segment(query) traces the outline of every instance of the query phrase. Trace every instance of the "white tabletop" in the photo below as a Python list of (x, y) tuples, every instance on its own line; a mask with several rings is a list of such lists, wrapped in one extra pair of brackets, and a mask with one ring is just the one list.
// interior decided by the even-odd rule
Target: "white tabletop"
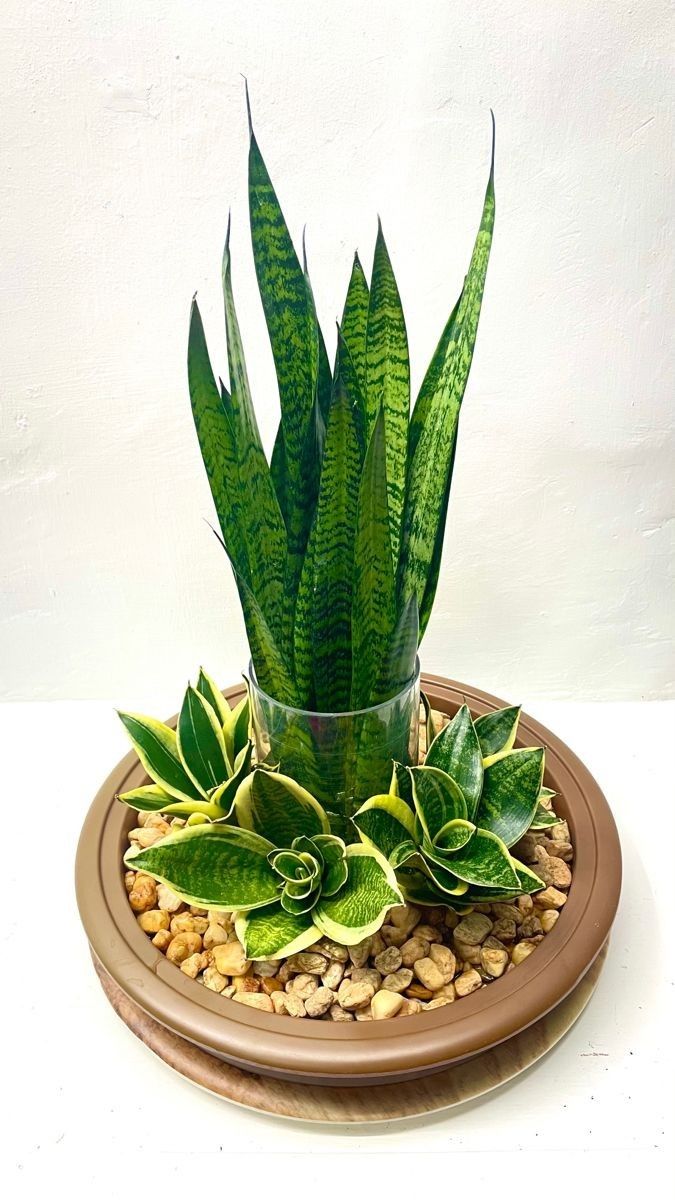
[(484, 1099), (432, 1118), (368, 1128), (311, 1126), (261, 1116), (210, 1097), (171, 1072), (132, 1036), (109, 1006), (94, 975), (74, 900), (73, 863), (78, 833), (91, 797), (127, 746), (109, 705), (97, 703), (9, 704), (0, 707), (0, 744), (3, 748), (5, 824), (3, 950), (3, 1088), (8, 1104), (0, 1129), (6, 1139), (2, 1180), (11, 1198), (46, 1194), (57, 1186), (100, 1200), (151, 1196), (257, 1196), (269, 1200), (287, 1195), (405, 1195), (467, 1197), (486, 1187), (501, 1200), (526, 1194), (560, 1196), (602, 1193), (628, 1197), (643, 1188), (658, 1196), (672, 1168), (673, 982), (673, 789), (674, 703), (564, 703), (536, 701), (523, 706), (568, 742), (594, 772), (614, 811), (622, 839), (625, 873), (623, 895), (605, 969), (590, 1005), (567, 1037), (528, 1073)]

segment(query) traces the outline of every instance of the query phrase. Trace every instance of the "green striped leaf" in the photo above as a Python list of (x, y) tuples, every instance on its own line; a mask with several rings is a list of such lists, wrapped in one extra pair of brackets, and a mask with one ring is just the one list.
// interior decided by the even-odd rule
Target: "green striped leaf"
[(368, 425), (364, 394), (348, 347), (343, 337), (340, 327), (337, 325), (336, 378), (339, 376), (341, 383), (350, 401), (358, 442), (361, 464), (363, 461), (371, 431)]
[(389, 794), (402, 799), (412, 811), (414, 807), (412, 780), (408, 770), (407, 765), (395, 761), (393, 764), (391, 780), (389, 787)]
[(142, 765), (150, 777), (165, 791), (179, 800), (199, 800), (205, 797), (205, 792), (198, 788), (186, 771), (179, 756), (176, 732), (157, 720), (140, 714), (119, 711), (118, 715), (124, 726)]
[(413, 813), (406, 803), (400, 798), (390, 795), (376, 795), (366, 801), (352, 818), (362, 840), (374, 845), (388, 860), (401, 844), (414, 838), (415, 826)]
[(472, 837), (476, 829), (471, 821), (459, 819), (453, 819), (443, 826), (434, 839), (434, 850), (441, 852), (452, 852), (462, 848)]
[(351, 703), (354, 710), (368, 705), (372, 685), (386, 651), (395, 622), (395, 595), (388, 507), (384, 417), (380, 410), (367, 450), (359, 489), (354, 550), (354, 583), (352, 621), (352, 646), (353, 666)]
[(459, 786), (465, 799), (469, 818), (475, 814), (480, 799), (483, 781), (483, 765), (480, 745), (473, 724), (468, 706), (463, 704), (453, 719), (432, 742), (427, 752), (425, 767), (438, 767), (452, 777)]
[(441, 723), (437, 728), (429, 699), (425, 692), (421, 689), (420, 694), (421, 702), (424, 710), (427, 734), (427, 746), (428, 748), (442, 730), (443, 726)]
[(429, 876), (437, 888), (449, 897), (462, 897), (468, 892), (468, 883), (460, 879), (450, 868), (452, 864), (440, 855), (434, 856), (425, 852), (423, 859), (423, 869)]
[(347, 880), (348, 874), (346, 859), (346, 845), (342, 839), (331, 834), (322, 834), (313, 836), (312, 843), (315, 851), (319, 850), (323, 859), (324, 866), (321, 887), (322, 894), (327, 897), (335, 894)]
[[(354, 368), (362, 396), (365, 398), (367, 385), (366, 372), (366, 345), (369, 305), (369, 287), (358, 254), (355, 252), (340, 328)], [(366, 430), (366, 445), (372, 430), (372, 426)], [(373, 423), (377, 414), (377, 409), (373, 415)]]
[(305, 949), (320, 939), (321, 933), (312, 921), (311, 914), (295, 916), (286, 912), (278, 903), (241, 915), (236, 919), (235, 928), (238, 937), (243, 946), (247, 958), (253, 961), (274, 958), (286, 958)]
[(464, 287), (447, 321), (429, 365), (418, 394), (410, 419), (408, 446), (408, 461), (411, 462), (422, 432), (433, 409), (441, 382), (444, 365), (449, 354), (453, 352), (458, 334), (458, 316), (464, 292)]
[(420, 905), (425, 907), (448, 906), (454, 909), (458, 906), (447, 893), (438, 888), (428, 874), (414, 867), (404, 866), (397, 871), (397, 879), (407, 902), (411, 904)]
[(237, 792), (244, 779), (250, 774), (253, 750), (253, 743), (249, 741), (236, 757), (232, 775), (210, 794), (210, 802), (220, 810), (218, 816), (219, 818), (228, 817), (232, 814)]
[(338, 373), (329, 415), (315, 526), (312, 534), (314, 574), (313, 602), (310, 620), (316, 703), (320, 711), (344, 711), (349, 709), (352, 673), (351, 642), (352, 585), (354, 558), (354, 538), (361, 462), (352, 406)]
[(268, 904), (278, 896), (278, 879), (266, 858), (273, 848), (270, 842), (254, 833), (231, 825), (207, 823), (184, 828), (145, 849), (131, 848), (124, 856), (125, 865), (135, 870), (140, 870), (165, 883), (187, 904), (200, 907), (244, 910), (261, 907)]
[(531, 823), (529, 829), (533, 831), (542, 831), (557, 825), (561, 823), (561, 819), (552, 811), (547, 809), (540, 803), (538, 803)]
[(474, 724), (479, 741), (483, 758), (489, 760), (493, 759), (495, 755), (509, 753), (514, 746), (521, 710), (520, 706), (513, 706), (500, 709), (477, 718)]
[(281, 637), (285, 588), (286, 554), (286, 532), (267, 461), (262, 446), (252, 401), (232, 289), (230, 245), (230, 227), (229, 222), (223, 257), (222, 275), (232, 407), (239, 467), (239, 477), (246, 500), (245, 508), (246, 522), (245, 532), (252, 590), (270, 628), (277, 638)]
[[(172, 796), (158, 785), (154, 784), (140, 787), (122, 794), (117, 794), (117, 799), (138, 812), (162, 812), (174, 802)], [(194, 801), (195, 806), (200, 802)]]
[(427, 858), (448, 869), (461, 880), (469, 884), (508, 888), (518, 886), (519, 881), (506, 846), (502, 840), (492, 832), (483, 828), (478, 828), (468, 842), (460, 849), (442, 856), (427, 854)]
[(415, 671), (419, 638), (419, 617), (416, 597), (413, 594), (405, 604), (396, 623), (379, 672), (378, 681), (371, 695), (370, 704), (375, 705), (381, 703), (400, 692), (410, 683)]
[(389, 908), (402, 902), (402, 895), (393, 871), (382, 855), (370, 847), (360, 844), (353, 844), (346, 847), (346, 859), (348, 870), (348, 880), (335, 896), (320, 898), (312, 914), (314, 922), (324, 936), (343, 945), (354, 945), (379, 930)]
[(223, 726), (223, 731), (228, 758), (233, 764), (236, 760), (238, 755), (246, 748), (249, 741), (250, 715), (250, 700), (248, 692), (228, 714)]
[(296, 701), (296, 690), (292, 675), (255, 597), (242, 579), (234, 573), (244, 616), (251, 656), (255, 669), (256, 678), (261, 688), (281, 703), (292, 704)]
[[(369, 426), (374, 426), (381, 408), (384, 413), (386, 452), (386, 471), (393, 561), (398, 561), (405, 491), (407, 446), (410, 403), (410, 371), (407, 335), (400, 297), (379, 220), (369, 302), (366, 356), (366, 402)], [(414, 589), (410, 586), (401, 594), (408, 595)]]
[(417, 594), (420, 607), (421, 633), (425, 630), (432, 605), (437, 581), (443, 528), (447, 510), (459, 414), (471, 366), (494, 227), (494, 132), (493, 128), (493, 155), (481, 222), (464, 288), (454, 319), (442, 337), (428, 373), (419, 410), (412, 418), (413, 432), (412, 456), (408, 465), (398, 581), (399, 595)]
[(188, 685), (178, 718), (177, 733), (177, 744), (181, 760), (189, 776), (200, 790), (207, 793), (227, 779), (231, 773), (231, 766), (228, 762), (222, 728), (213, 709), (202, 693)]
[(241, 576), (250, 583), (250, 573), (247, 547), (242, 525), (242, 490), (240, 486), (238, 461), (234, 430), (214, 379), (197, 302), (193, 299), (191, 310), (188, 349), (188, 378), (193, 417), (203, 460), (206, 470), (223, 539), (229, 556)]
[(451, 820), (458, 819), (467, 820), (467, 807), (461, 790), (455, 781), (440, 768), (423, 766), (407, 768), (412, 782), (413, 798), (417, 815), (427, 839), (432, 842), (441, 829)]
[(496, 761), (485, 770), (483, 791), (475, 822), (484, 830), (492, 831), (508, 846), (513, 845), (528, 829), (536, 812), (544, 767), (544, 751), (540, 748), (529, 748), (514, 751)]
[[(208, 702), (214, 710), (224, 729), (231, 718), (231, 709), (222, 692), (212, 678), (200, 667), (196, 688)], [(230, 763), (234, 756), (230, 755)]]
[(328, 819), (322, 807), (310, 793), (291, 778), (282, 774), (257, 768), (243, 781), (236, 798), (236, 812), (239, 823), (243, 828), (253, 830), (270, 838), (276, 847), (289, 847), (295, 838), (330, 832)]

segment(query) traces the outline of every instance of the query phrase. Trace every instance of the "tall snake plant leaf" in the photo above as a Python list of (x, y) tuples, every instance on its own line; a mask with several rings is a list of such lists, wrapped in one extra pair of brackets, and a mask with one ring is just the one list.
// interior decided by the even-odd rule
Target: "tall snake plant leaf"
[(243, 521), (237, 452), (234, 430), (213, 376), (202, 321), (197, 302), (192, 300), (188, 346), (188, 381), (194, 422), (224, 542), (229, 556), (241, 576), (249, 583), (251, 579), (246, 542), (242, 526)]
[(312, 534), (314, 579), (312, 612), (310, 620), (313, 654), (316, 703), (320, 711), (345, 711), (349, 708), (352, 674), (351, 641), (352, 586), (354, 555), (354, 541), (361, 461), (353, 408), (338, 372), (329, 415), (315, 526)]
[(252, 401), (232, 289), (230, 242), (229, 221), (223, 258), (222, 274), (232, 406), (239, 466), (239, 479), (245, 483), (246, 501), (246, 537), (252, 590), (270, 628), (277, 639), (282, 637), (282, 622), (285, 591), (286, 532), (267, 461), (262, 446)]
[(235, 578), (244, 617), (251, 655), (258, 683), (266, 692), (282, 703), (293, 704), (298, 700), (296, 685), (285, 658), (281, 651), (258, 603), (250, 588), (235, 572)]
[(384, 413), (386, 452), (386, 469), (393, 562), (398, 561), (405, 492), (407, 443), (410, 407), (410, 370), (407, 334), (400, 297), (379, 220), (369, 301), (366, 356), (366, 400), (369, 428), (375, 423), (380, 407)]
[(376, 685), (370, 697), (370, 703), (376, 705), (401, 692), (411, 680), (414, 674), (419, 638), (419, 616), (416, 596), (412, 595), (404, 606), (396, 623), (380, 669)]
[(448, 335), (442, 337), (431, 365), (429, 387), (424, 389), (420, 413), (412, 418), (415, 446), (408, 470), (398, 582), (400, 595), (406, 595), (415, 590), (420, 606), (422, 635), (426, 627), (434, 596), (440, 558), (440, 526), (446, 517), (459, 414), (472, 360), (493, 233), (495, 209), (494, 182), (494, 126), (493, 122), (492, 160), (481, 221), (462, 295)]
[(395, 622), (395, 590), (388, 508), (384, 412), (380, 409), (366, 454), (359, 490), (354, 551), (354, 592), (352, 616), (352, 708), (367, 706), (374, 679), (385, 654)]
[(287, 594), (295, 595), (314, 510), (316, 481), (304, 470), (304, 453), (317, 389), (318, 337), (313, 299), (251, 126), (249, 157), (249, 209), (254, 262), (276, 370), (282, 414), (283, 444), (275, 455), (275, 474), (288, 536)]
[[(358, 254), (355, 254), (340, 326), (342, 336), (352, 361), (362, 396), (365, 397), (367, 384), (366, 375), (366, 344), (369, 304), (369, 287)], [(367, 428), (365, 439), (366, 445), (373, 428)]]

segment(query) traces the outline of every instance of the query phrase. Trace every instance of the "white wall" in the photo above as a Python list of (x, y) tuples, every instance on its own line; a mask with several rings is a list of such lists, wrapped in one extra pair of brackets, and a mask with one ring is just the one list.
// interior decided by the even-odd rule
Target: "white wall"
[(510, 696), (646, 698), (668, 695), (674, 671), (672, 612), (673, 463), (669, 300), (671, 155), (666, 56), (673, 32), (666, 0), (471, 2), (384, 0), (303, 3), (290, 0), (116, 0), (4, 0), (1, 32), (2, 142), (0, 180), (3, 333), (1, 685), (5, 698), (106, 697), (130, 706), (153, 702), (174, 709), (185, 679), (202, 661), (224, 681), (235, 679), (246, 661), (245, 640), (229, 570), (204, 520), (212, 510), (190, 417), (184, 370), (189, 297), (198, 289), (218, 367), (224, 363), (218, 264), (229, 206), (233, 208), (235, 285), (263, 436), (270, 445), (278, 417), (275, 383), (253, 272), (246, 225), (246, 128), (241, 71), (250, 79), (258, 137), (293, 230), (306, 223), (318, 308), (328, 332), (340, 309), (354, 247), (369, 261), (380, 211), (406, 308), (416, 383), (461, 284), (480, 211), (488, 161), (490, 104), (497, 114), (497, 227), (477, 350), (463, 416), (442, 580), (422, 659), (426, 665)]

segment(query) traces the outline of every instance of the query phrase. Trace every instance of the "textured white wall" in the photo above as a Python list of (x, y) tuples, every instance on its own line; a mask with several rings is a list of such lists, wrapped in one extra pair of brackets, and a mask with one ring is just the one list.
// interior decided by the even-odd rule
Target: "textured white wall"
[(423, 664), (516, 698), (522, 696), (626, 698), (665, 696), (673, 678), (672, 582), (673, 470), (669, 296), (671, 176), (667, 55), (673, 32), (668, 3), (657, 0), (566, 0), (565, 4), (383, 0), (303, 3), (290, 0), (116, 0), (4, 0), (2, 16), (0, 222), (3, 333), (1, 685), (5, 698), (109, 697), (130, 706), (153, 702), (170, 709), (200, 660), (224, 680), (235, 679), (245, 662), (245, 638), (229, 570), (203, 519), (212, 510), (191, 421), (184, 372), (189, 297), (198, 289), (217, 366), (224, 365), (218, 266), (229, 205), (233, 208), (235, 286), (264, 440), (270, 446), (278, 415), (274, 376), (253, 271), (246, 224), (246, 128), (241, 71), (249, 77), (259, 139), (292, 229), (306, 225), (318, 307), (327, 332), (340, 310), (354, 247), (369, 261), (380, 211), (406, 309), (416, 383), (460, 286), (480, 213), (489, 153), (489, 105), (497, 116), (497, 227), (477, 350), (464, 410), (442, 577)]

